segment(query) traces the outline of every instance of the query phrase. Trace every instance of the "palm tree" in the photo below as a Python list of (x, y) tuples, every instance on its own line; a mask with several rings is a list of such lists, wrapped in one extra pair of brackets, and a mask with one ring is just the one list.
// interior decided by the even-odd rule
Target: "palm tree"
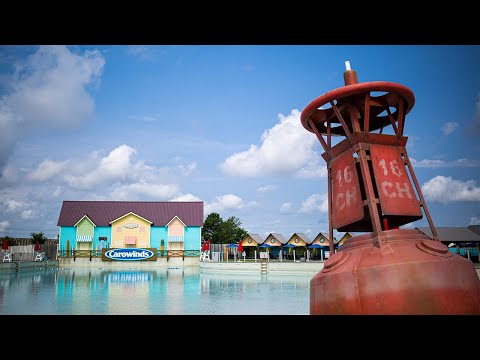
[(39, 244), (43, 244), (46, 242), (47, 238), (43, 232), (39, 232), (41, 233), (31, 233), (31, 235), (32, 243), (34, 244), (38, 241)]

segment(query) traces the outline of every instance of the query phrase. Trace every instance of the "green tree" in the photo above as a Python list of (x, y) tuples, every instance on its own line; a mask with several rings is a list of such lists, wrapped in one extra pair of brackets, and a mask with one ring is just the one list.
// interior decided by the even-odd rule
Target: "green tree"
[(231, 216), (223, 223), (221, 228), (222, 230), (222, 235), (225, 239), (225, 243), (236, 243), (242, 240), (248, 233), (241, 227), (241, 223), (240, 219), (234, 216)]
[(10, 236), (6, 236), (2, 239), (1, 239), (0, 243), (3, 244), (3, 241), (6, 240), (7, 240), (8, 246), (14, 246), (16, 244), (13, 238), (9, 237)]
[(244, 238), (248, 233), (241, 227), (241, 223), (240, 219), (234, 216), (229, 217), (225, 222), (218, 213), (212, 213), (207, 216), (202, 229), (202, 236), (203, 240), (210, 239), (212, 243), (234, 243), (238, 242)]
[(35, 244), (38, 240), (39, 244), (43, 244), (46, 242), (47, 238), (43, 232), (39, 232), (41, 233), (31, 233), (31, 235), (32, 243)]
[(202, 230), (202, 240), (204, 241), (209, 240), (213, 243), (219, 243), (219, 233), (220, 227), (223, 222), (223, 220), (218, 213), (212, 211), (207, 217), (204, 222)]

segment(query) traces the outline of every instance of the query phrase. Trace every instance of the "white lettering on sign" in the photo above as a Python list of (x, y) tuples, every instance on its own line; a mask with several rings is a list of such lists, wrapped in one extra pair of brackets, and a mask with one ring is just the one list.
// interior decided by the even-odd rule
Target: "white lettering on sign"
[(406, 162), (403, 157), (403, 153), (404, 149), (400, 147), (383, 145), (376, 145), (372, 144), (370, 147), (370, 152), (374, 176), (374, 180), (378, 190), (378, 195), (382, 212), (386, 215), (396, 215), (422, 217), (422, 212), (414, 185), (410, 179)]
[[(399, 199), (400, 198), (404, 198), (403, 192), (404, 194), (405, 192), (407, 198), (412, 199), (412, 195), (410, 189), (410, 185), (406, 182), (403, 183), (404, 187), (402, 188), (399, 182), (395, 182), (395, 187), (397, 191), (397, 192), (393, 191), (392, 193), (393, 185), (390, 181), (383, 181), (381, 184), (382, 189), (384, 194), (390, 198), (396, 198), (398, 194)], [(386, 188), (388, 187), (389, 189)]]
[(396, 182), (396, 187), (399, 198), (403, 198), (403, 197), (402, 193), (405, 192), (408, 198), (412, 200), (412, 196), (410, 192), (410, 185), (406, 182), (402, 183), (404, 184), (404, 188), (401, 188), (400, 183), (398, 182)]
[[(350, 169), (350, 165), (348, 165), (344, 168), (343, 173), (343, 178), (345, 182), (346, 183), (350, 183), (352, 180), (352, 173)], [(342, 187), (342, 172), (340, 169), (337, 173), (336, 177), (338, 181), (339, 187)]]
[[(384, 195), (392, 199), (397, 197), (404, 198), (404, 194), (410, 199), (412, 199), (412, 194), (410, 189), (410, 185), (406, 182), (403, 182), (403, 189), (400, 182), (395, 182), (395, 186), (396, 192), (394, 191), (392, 182), (388, 181), (381, 182), (381, 187)], [(393, 160), (389, 162), (391, 172), (398, 177), (402, 176), (402, 173), (398, 164), (397, 160)], [(386, 176), (388, 175), (388, 172), (385, 159), (381, 159), (378, 163), (383, 170), (383, 175)]]
[(354, 204), (355, 204), (357, 200), (356, 193), (356, 187), (353, 187), (351, 193), (349, 189), (346, 190), (345, 194), (343, 193), (338, 193), (336, 197), (336, 205), (340, 210), (344, 210), (345, 206), (349, 207)]
[(358, 221), (364, 217), (364, 213), (361, 195), (361, 191), (354, 158), (353, 149), (349, 149), (331, 161), (331, 179), (329, 180), (331, 184), (331, 202), (328, 206), (332, 208), (332, 226), (335, 228), (340, 228)]
[[(335, 201), (337, 207), (342, 211), (345, 207), (345, 206), (349, 207), (353, 204), (355, 204), (357, 200), (356, 195), (356, 188), (355, 186), (350, 189), (346, 189), (345, 193), (342, 192), (337, 194)], [(337, 171), (336, 179), (338, 180), (338, 184), (340, 189), (342, 186), (342, 178), (346, 185), (352, 182), (352, 172), (350, 168), (350, 165), (346, 165), (344, 169)], [(343, 178), (342, 176), (343, 173)]]
[[(399, 177), (403, 174), (402, 173), (398, 164), (397, 160), (393, 160), (389, 162), (390, 168), (393, 174)], [(381, 159), (380, 161), (379, 159), (379, 164), (382, 168), (383, 170), (384, 176), (388, 176), (388, 172), (385, 159)]]

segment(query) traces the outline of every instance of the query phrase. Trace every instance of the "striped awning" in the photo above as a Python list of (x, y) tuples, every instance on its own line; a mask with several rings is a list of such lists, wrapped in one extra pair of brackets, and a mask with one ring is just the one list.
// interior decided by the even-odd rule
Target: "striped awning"
[(77, 235), (76, 240), (78, 242), (92, 242), (93, 238), (93, 236), (87, 235)]
[(124, 240), (126, 245), (129, 244), (136, 244), (136, 236), (125, 236)]
[(184, 242), (184, 236), (168, 236), (168, 241), (171, 242)]

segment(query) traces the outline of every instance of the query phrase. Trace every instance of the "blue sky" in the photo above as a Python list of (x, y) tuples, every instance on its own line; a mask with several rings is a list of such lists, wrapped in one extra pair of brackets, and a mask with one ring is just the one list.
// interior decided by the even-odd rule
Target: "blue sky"
[[(343, 85), (344, 61), (349, 60), (360, 81), (391, 81), (406, 85), (415, 93), (416, 103), (406, 120), (405, 135), (409, 137), (407, 148), (435, 226), (464, 226), (480, 223), (480, 46), (428, 46), (340, 45), (164, 46), (116, 46), (1, 46), (0, 52), (0, 235), (28, 237), (31, 232), (43, 231), (51, 238), (58, 233), (57, 221), (62, 200), (140, 200), (144, 201), (201, 200), (205, 202), (205, 217), (214, 210), (225, 219), (233, 215), (239, 218), (247, 231), (266, 236), (271, 232), (281, 233), (287, 238), (296, 231), (313, 237), (328, 230), (326, 164), (320, 156), (323, 151), (316, 137), (300, 125), (300, 113), (306, 105), (321, 94)], [(429, 226), (425, 217), (409, 226)]]

